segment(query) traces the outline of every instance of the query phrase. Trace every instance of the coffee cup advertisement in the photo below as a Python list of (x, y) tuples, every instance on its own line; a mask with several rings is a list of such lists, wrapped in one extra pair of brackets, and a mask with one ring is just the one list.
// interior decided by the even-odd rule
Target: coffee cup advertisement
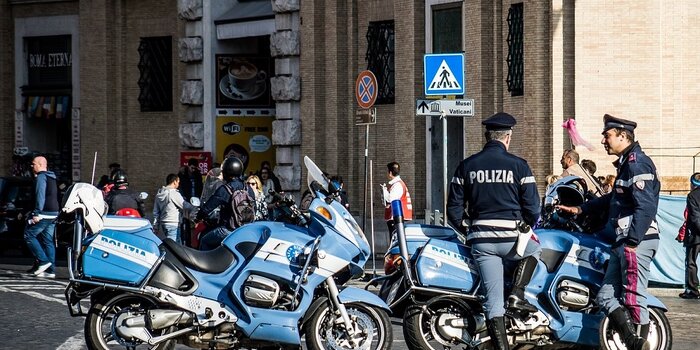
[(217, 74), (215, 82), (216, 98), (216, 102), (217, 108), (272, 108), (273, 106), (270, 89), (270, 77), (274, 75), (270, 57), (262, 57), (234, 55), (218, 54), (216, 58)]

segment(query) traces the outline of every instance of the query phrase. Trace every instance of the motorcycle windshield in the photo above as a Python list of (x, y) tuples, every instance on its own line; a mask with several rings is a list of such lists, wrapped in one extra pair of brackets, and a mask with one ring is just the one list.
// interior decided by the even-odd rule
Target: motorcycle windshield
[(369, 245), (363, 231), (357, 223), (355, 219), (343, 205), (336, 200), (329, 200), (329, 196), (335, 196), (338, 189), (334, 188), (321, 169), (307, 156), (304, 156), (304, 163), (307, 169), (308, 176), (307, 181), (310, 190), (314, 198), (308, 210), (313, 213), (312, 217), (325, 222), (336, 230), (346, 239), (351, 242), (361, 250), (365, 255), (369, 255)]

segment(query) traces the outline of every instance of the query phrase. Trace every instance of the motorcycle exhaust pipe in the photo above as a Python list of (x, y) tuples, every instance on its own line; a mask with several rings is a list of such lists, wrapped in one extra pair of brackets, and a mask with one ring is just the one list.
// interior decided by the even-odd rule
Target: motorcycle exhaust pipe
[(175, 325), (188, 325), (192, 323), (193, 318), (186, 312), (176, 310), (158, 309), (147, 311), (147, 328), (154, 330), (163, 329)]
[(404, 226), (404, 221), (403, 216), (402, 205), (400, 200), (394, 200), (391, 204), (393, 220), (395, 225), (399, 247), (400, 252), (406, 271), (405, 275), (411, 285), (414, 285), (411, 275), (410, 263), (409, 259), (409, 255), (407, 247), (407, 243)]

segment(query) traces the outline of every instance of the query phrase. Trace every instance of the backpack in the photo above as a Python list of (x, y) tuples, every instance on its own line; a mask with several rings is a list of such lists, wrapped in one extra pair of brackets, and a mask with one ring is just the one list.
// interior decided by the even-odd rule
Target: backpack
[(225, 185), (227, 192), (231, 195), (230, 206), (231, 204), (232, 213), (229, 224), (230, 228), (235, 229), (243, 225), (254, 221), (255, 217), (255, 200), (246, 189), (241, 189), (233, 191), (231, 187), (227, 184)]

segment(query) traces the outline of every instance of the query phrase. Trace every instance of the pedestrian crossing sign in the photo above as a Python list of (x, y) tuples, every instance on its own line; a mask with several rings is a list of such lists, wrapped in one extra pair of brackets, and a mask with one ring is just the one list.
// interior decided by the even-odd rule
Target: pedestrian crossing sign
[(465, 95), (464, 78), (464, 53), (451, 53), (449, 54), (426, 54), (424, 57), (424, 88), (426, 96), (457, 95)]

